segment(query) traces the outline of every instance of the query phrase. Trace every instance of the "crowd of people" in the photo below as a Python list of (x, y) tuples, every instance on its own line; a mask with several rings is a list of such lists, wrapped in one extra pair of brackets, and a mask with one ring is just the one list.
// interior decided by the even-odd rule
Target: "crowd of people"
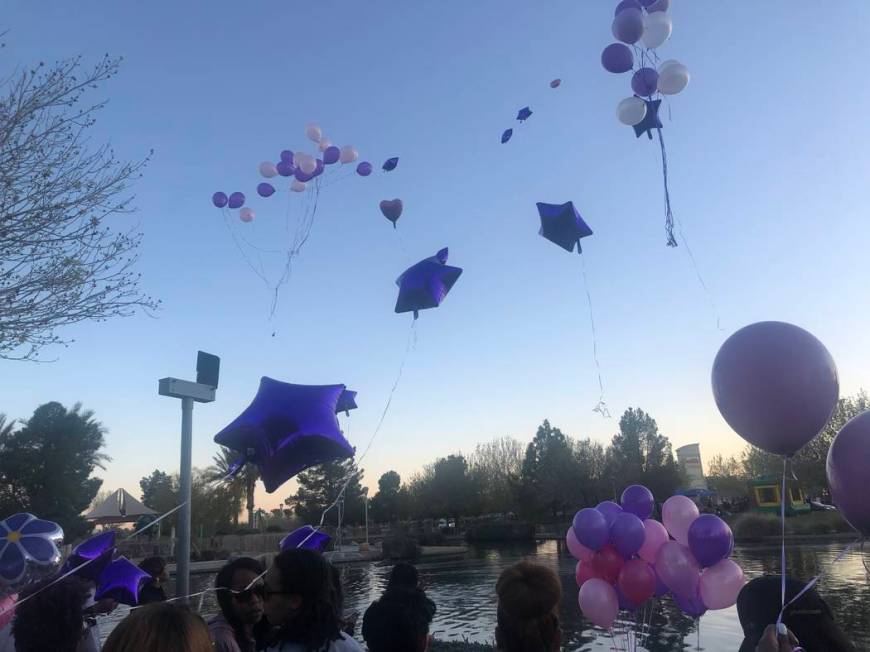
[[(165, 600), (166, 562), (156, 557), (141, 562), (152, 578), (140, 592), (141, 604), (116, 626), (101, 647), (97, 616), (115, 609), (114, 600), (94, 601), (94, 585), (74, 575), (50, 585), (36, 585), (21, 597), (34, 596), (18, 605), (13, 620), (1, 631), (0, 652), (261, 652), (426, 652), (432, 642), (430, 631), (437, 605), (427, 596), (415, 566), (401, 562), (393, 568), (385, 592), (365, 611), (360, 634), (365, 646), (354, 638), (355, 623), (344, 618), (344, 593), (338, 571), (321, 553), (303, 549), (290, 549), (279, 554), (267, 571), (257, 559), (243, 557), (232, 560), (219, 571), (214, 584), (220, 613), (206, 621), (180, 601)], [(739, 652), (856, 652), (834, 621), (829, 608), (813, 589), (808, 591), (786, 611), (782, 627), (775, 626), (780, 606), (780, 580), (776, 577), (761, 577), (744, 586), (737, 607), (745, 638)], [(563, 597), (561, 580), (551, 568), (525, 560), (502, 571), (495, 587), (497, 622), (493, 636), (499, 652), (556, 652), (563, 648), (559, 612)], [(786, 596), (796, 596), (805, 586), (789, 579)]]

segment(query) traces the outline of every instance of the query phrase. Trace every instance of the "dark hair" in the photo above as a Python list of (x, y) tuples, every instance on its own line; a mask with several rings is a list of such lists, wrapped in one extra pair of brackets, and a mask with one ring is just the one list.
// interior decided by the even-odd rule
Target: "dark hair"
[(274, 565), (280, 573), (283, 591), (298, 594), (301, 600), (301, 606), (288, 622), (282, 625), (277, 635), (279, 641), (298, 643), (311, 650), (319, 650), (331, 642), (342, 638), (341, 607), (341, 597), (336, 592), (335, 571), (324, 557), (318, 552), (306, 549), (294, 548), (282, 552), (274, 559)]
[(407, 589), (389, 589), (381, 599), (374, 602), (367, 610), (364, 616), (362, 633), (370, 652), (423, 652), (426, 648), (426, 640), (435, 611), (435, 605), (422, 590), (417, 588)]
[(83, 606), (90, 593), (88, 583), (75, 576), (71, 576), (49, 587), (52, 580), (47, 580), (31, 586), (19, 597), (22, 601), (30, 595), (35, 596), (17, 607), (12, 630), (17, 652), (41, 652), (47, 650), (58, 652), (75, 652), (84, 634), (84, 624)]
[(162, 573), (166, 566), (166, 561), (163, 557), (156, 556), (145, 558), (139, 565), (139, 568), (149, 574), (154, 579)]
[(496, 640), (498, 649), (507, 652), (551, 652), (559, 649), (561, 638), (559, 619), (557, 608), (562, 596), (561, 582), (553, 570), (524, 560), (504, 570), (499, 578), (496, 587), (498, 598)]
[(419, 582), (419, 574), (417, 568), (411, 564), (404, 562), (400, 562), (395, 565), (392, 570), (388, 581), (387, 590), (398, 589), (407, 589), (409, 590), (418, 588)]
[[(215, 587), (219, 589), (230, 589), (235, 573), (240, 570), (247, 570), (259, 575), (264, 571), (263, 565), (258, 560), (247, 557), (240, 557), (224, 565), (218, 573), (215, 582)], [(244, 650), (247, 645), (247, 637), (243, 630), (243, 624), (236, 619), (233, 607), (233, 593), (228, 590), (218, 590), (215, 595), (223, 616), (233, 629), (237, 644)]]
[(208, 628), (202, 618), (185, 606), (172, 603), (155, 603), (134, 610), (112, 631), (102, 648), (102, 652), (162, 652), (170, 650), (174, 652), (212, 652), (213, 648)]

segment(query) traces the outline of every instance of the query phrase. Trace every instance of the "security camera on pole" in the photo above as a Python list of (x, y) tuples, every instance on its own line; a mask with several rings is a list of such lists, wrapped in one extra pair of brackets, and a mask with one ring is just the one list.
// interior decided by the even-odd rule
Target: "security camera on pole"
[(182, 504), (178, 519), (178, 539), (175, 553), (177, 566), (176, 571), (176, 592), (178, 596), (186, 596), (190, 593), (189, 588), (190, 543), (191, 539), (191, 510), (192, 436), (193, 401), (206, 403), (215, 401), (215, 392), (218, 385), (220, 360), (217, 356), (199, 351), (197, 358), (197, 378), (196, 382), (182, 380), (174, 378), (164, 378), (159, 380), (159, 395), (179, 398), (182, 402), (181, 451), (180, 466), (180, 497)]

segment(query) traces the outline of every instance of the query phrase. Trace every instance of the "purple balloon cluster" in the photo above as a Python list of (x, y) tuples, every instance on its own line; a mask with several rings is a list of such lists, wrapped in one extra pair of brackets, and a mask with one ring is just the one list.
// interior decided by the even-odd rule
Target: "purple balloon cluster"
[(662, 512), (664, 524), (652, 518), (655, 503), (652, 493), (643, 485), (632, 485), (625, 489), (619, 503), (605, 501), (593, 508), (581, 509), (575, 516), (566, 538), (569, 551), (578, 561), (575, 574), (580, 593), (579, 602), (584, 615), (595, 624), (608, 630), (621, 609), (634, 611), (651, 598), (671, 594), (676, 604), (691, 617), (699, 617), (708, 609), (723, 609), (734, 605), (745, 580), (742, 569), (729, 558), (734, 543), (730, 527), (716, 515), (699, 515), (697, 506), (686, 496), (673, 496), (664, 503)]

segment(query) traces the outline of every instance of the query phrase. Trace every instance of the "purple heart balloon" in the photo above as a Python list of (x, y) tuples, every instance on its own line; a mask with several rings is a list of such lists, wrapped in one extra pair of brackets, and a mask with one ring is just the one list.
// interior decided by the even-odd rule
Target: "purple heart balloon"
[(402, 200), (397, 198), (392, 200), (382, 200), (379, 205), (381, 211), (386, 218), (392, 222), (394, 226), (401, 215), (403, 210), (403, 204)]
[(657, 91), (658, 73), (654, 68), (644, 67), (635, 72), (632, 77), (631, 84), (632, 89), (636, 95), (643, 97), (649, 97)]

